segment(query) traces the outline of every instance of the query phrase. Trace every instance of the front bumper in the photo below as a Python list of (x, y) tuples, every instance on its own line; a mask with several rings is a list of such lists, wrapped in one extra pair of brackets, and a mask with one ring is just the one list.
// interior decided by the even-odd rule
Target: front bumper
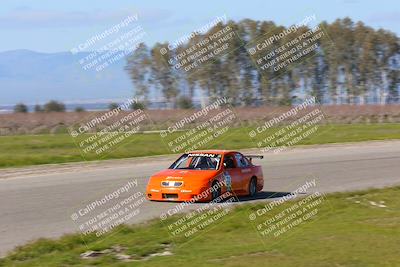
[(166, 187), (164, 188), (153, 188), (149, 187), (146, 191), (146, 196), (148, 200), (161, 201), (174, 201), (178, 202), (189, 201), (196, 198), (196, 201), (207, 201), (211, 198), (208, 193), (207, 188), (195, 189), (196, 190), (191, 189), (171, 188)]

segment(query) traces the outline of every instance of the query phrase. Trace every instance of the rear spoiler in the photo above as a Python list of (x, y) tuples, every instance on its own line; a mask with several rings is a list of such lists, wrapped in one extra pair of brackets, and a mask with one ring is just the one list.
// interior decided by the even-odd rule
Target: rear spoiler
[(265, 157), (262, 155), (243, 155), (247, 158), (250, 159), (251, 162), (253, 158), (262, 159)]

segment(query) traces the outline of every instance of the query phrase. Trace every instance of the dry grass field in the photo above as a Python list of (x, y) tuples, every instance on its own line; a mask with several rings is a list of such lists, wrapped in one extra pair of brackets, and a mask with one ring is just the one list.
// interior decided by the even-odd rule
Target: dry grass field
[[(30, 113), (4, 114), (0, 115), (0, 135), (30, 134), (63, 133), (67, 132), (67, 127), (79, 122), (87, 121), (96, 116), (103, 114), (104, 112), (56, 112), (52, 113)], [(386, 123), (396, 123), (400, 122), (400, 105), (366, 105), (362, 106), (348, 105), (341, 105), (339, 106), (324, 106), (320, 108), (325, 114), (325, 123), (355, 124)], [(243, 126), (249, 125), (278, 116), (292, 108), (289, 107), (261, 107), (257, 108), (234, 108), (238, 123)], [(188, 115), (193, 114), (196, 110), (145, 110), (148, 118), (141, 129), (151, 130), (162, 129)], [(130, 111), (126, 111), (107, 121), (107, 124), (111, 123), (116, 120), (127, 114)], [(210, 112), (203, 120), (219, 111)], [(297, 116), (301, 116), (301, 112)]]

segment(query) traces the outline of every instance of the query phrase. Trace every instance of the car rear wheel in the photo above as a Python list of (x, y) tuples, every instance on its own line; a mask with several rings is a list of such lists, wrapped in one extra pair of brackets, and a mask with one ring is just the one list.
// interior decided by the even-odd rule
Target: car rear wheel
[(257, 179), (254, 177), (252, 177), (249, 184), (249, 196), (252, 197), (256, 195), (257, 191)]
[(221, 194), (221, 188), (218, 183), (219, 182), (215, 181), (212, 183), (211, 192), (211, 200), (217, 199)]

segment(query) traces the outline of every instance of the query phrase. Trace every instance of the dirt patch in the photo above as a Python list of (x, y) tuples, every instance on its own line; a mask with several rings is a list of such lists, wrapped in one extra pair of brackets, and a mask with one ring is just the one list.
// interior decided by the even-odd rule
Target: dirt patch
[(88, 260), (100, 257), (107, 255), (113, 255), (117, 260), (125, 262), (138, 261), (145, 261), (155, 257), (166, 256), (170, 256), (174, 254), (171, 251), (171, 244), (167, 243), (161, 243), (160, 247), (158, 252), (149, 254), (144, 256), (140, 256), (136, 254), (126, 254), (127, 248), (119, 245), (116, 245), (106, 249), (99, 251), (87, 251), (79, 255), (83, 259)]

